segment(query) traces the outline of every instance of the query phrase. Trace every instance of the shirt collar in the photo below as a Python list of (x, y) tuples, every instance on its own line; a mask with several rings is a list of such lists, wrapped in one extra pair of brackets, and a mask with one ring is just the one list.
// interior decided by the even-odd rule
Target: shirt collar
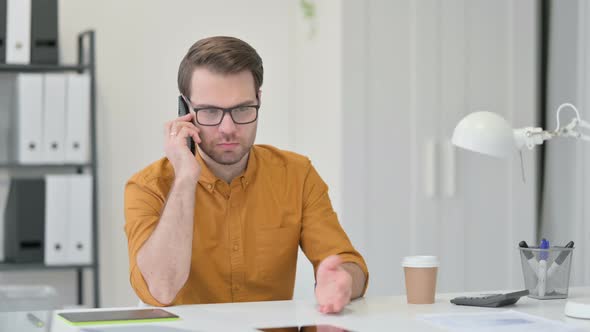
[[(235, 179), (232, 181), (239, 181), (244, 189), (254, 180), (257, 171), (258, 165), (257, 157), (255, 152), (256, 148), (252, 147), (249, 154), (248, 161), (245, 171)], [(215, 184), (219, 181), (223, 181), (214, 175), (212, 171), (208, 167), (200, 154), (197, 149), (196, 154), (196, 158), (201, 166), (201, 172), (200, 176), (199, 181), (208, 191), (212, 192), (215, 188)]]

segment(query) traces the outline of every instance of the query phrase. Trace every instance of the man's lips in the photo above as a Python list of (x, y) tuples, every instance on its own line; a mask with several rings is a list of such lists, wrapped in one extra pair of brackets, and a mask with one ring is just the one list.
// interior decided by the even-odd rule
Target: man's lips
[(240, 144), (236, 143), (219, 143), (218, 146), (220, 146), (222, 148), (228, 149), (236, 147)]

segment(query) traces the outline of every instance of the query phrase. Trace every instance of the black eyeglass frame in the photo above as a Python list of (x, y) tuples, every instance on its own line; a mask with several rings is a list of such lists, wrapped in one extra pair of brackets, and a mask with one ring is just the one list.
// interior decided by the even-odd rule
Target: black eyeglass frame
[[(188, 102), (190, 108), (192, 108), (195, 113), (195, 120), (199, 125), (206, 126), (218, 126), (224, 119), (225, 115), (229, 113), (230, 117), (234, 123), (234, 124), (239, 125), (243, 125), (252, 123), (258, 120), (258, 113), (260, 108), (260, 104), (254, 105), (242, 105), (229, 108), (210, 107), (194, 108), (190, 104), (190, 99), (185, 97)], [(222, 117), (220, 119), (218, 123), (214, 124), (204, 124), (198, 121), (198, 112), (206, 109), (214, 109), (223, 111)], [(232, 111), (242, 107), (254, 107), (256, 110), (256, 115), (252, 121), (244, 122), (236, 122), (233, 116)], [(259, 100), (257, 95), (257, 101)]]

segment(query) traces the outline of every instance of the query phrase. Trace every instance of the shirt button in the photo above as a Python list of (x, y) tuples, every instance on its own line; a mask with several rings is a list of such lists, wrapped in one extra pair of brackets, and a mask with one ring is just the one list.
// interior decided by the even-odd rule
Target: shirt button
[(234, 244), (233, 247), (233, 251), (238, 251), (239, 247), (237, 244)]
[(208, 184), (207, 187), (210, 191), (212, 188), (212, 184)]

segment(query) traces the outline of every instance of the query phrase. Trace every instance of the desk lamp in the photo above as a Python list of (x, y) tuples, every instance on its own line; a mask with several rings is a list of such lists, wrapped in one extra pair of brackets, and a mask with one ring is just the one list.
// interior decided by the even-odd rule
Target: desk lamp
[[(590, 129), (590, 123), (582, 120), (576, 107), (569, 103), (564, 103), (557, 108), (557, 124), (555, 130), (551, 131), (544, 130), (539, 127), (527, 127), (515, 129), (502, 117), (495, 113), (484, 111), (474, 112), (464, 117), (457, 125), (453, 132), (452, 143), (461, 148), (488, 155), (501, 158), (510, 158), (515, 151), (520, 152), (522, 166), (522, 151), (525, 147), (530, 150), (546, 141), (555, 137), (568, 137), (590, 141), (590, 136), (584, 134), (579, 131), (579, 128)], [(590, 298), (582, 299), (568, 300), (565, 309), (565, 314), (570, 317), (590, 319)], [(575, 117), (566, 125), (560, 128), (560, 111), (566, 108), (571, 108), (575, 113)], [(524, 180), (524, 167), (521, 167), (522, 173)]]

